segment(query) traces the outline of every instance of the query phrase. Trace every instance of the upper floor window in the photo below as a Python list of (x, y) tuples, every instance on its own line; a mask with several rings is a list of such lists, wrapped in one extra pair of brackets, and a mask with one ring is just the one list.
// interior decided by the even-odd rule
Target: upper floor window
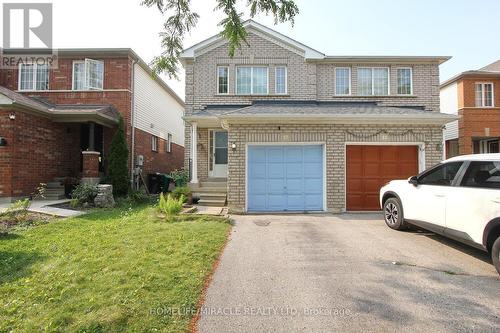
[(358, 68), (358, 95), (389, 95), (389, 72), (388, 68), (375, 67), (373, 68)]
[(412, 69), (410, 68), (398, 68), (397, 71), (397, 94), (402, 95), (411, 95), (412, 93)]
[(286, 94), (287, 92), (287, 67), (283, 66), (279, 66), (275, 68), (275, 93), (278, 94)]
[(30, 64), (20, 64), (19, 71), (19, 90), (24, 91), (45, 90), (49, 90), (49, 69), (48, 65)]
[(158, 137), (153, 135), (151, 137), (151, 149), (153, 152), (157, 152), (158, 150)]
[(220, 94), (228, 94), (228, 78), (229, 68), (226, 66), (221, 66), (217, 67), (217, 86), (218, 84), (217, 93)]
[(263, 95), (268, 94), (268, 67), (256, 67), (240, 66), (236, 68), (236, 94), (258, 94)]
[(103, 90), (104, 68), (104, 62), (102, 61), (90, 59), (86, 59), (83, 61), (73, 61), (73, 90)]
[(478, 107), (493, 107), (493, 84), (491, 83), (476, 83), (475, 86), (475, 106)]
[(351, 83), (351, 71), (349, 67), (339, 67), (335, 68), (335, 94), (338, 95), (350, 95)]

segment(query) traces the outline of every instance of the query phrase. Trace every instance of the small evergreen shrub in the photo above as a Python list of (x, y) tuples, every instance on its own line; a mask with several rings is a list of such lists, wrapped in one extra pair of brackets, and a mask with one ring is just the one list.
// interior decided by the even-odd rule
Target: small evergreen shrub
[(110, 150), (108, 158), (108, 172), (107, 181), (113, 185), (113, 194), (119, 196), (124, 196), (128, 193), (129, 185), (128, 155), (129, 153), (125, 136), (123, 120), (121, 117), (117, 129), (113, 137), (110, 147)]
[(98, 193), (97, 185), (87, 184), (80, 184), (76, 186), (71, 195), (72, 199), (70, 203), (72, 207), (74, 207), (86, 204), (93, 204), (94, 200)]
[[(174, 199), (179, 199), (183, 195), (186, 201), (187, 199), (191, 193), (191, 192), (190, 188), (186, 186), (181, 186), (183, 187), (175, 187), (171, 194)], [(185, 202), (184, 200), (183, 204)]]
[(175, 183), (176, 187), (182, 187), (186, 186), (189, 180), (189, 174), (187, 170), (183, 169), (178, 169), (173, 171), (169, 174), (169, 175)]

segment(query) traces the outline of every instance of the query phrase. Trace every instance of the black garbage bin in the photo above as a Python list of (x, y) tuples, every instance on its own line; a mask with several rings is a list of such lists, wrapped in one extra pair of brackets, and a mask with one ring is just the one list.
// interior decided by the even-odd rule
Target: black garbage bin
[(161, 190), (162, 174), (158, 173), (151, 173), (153, 174), (148, 174), (148, 188), (150, 193), (153, 194), (157, 194), (161, 192)]

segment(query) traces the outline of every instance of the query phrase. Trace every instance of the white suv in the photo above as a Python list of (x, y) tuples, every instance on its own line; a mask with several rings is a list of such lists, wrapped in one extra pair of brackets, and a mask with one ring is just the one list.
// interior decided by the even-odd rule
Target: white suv
[(383, 210), (386, 224), (391, 228), (397, 230), (404, 230), (411, 224), (490, 252), (495, 269), (500, 273), (500, 154), (476, 154), (456, 157), (446, 160), (416, 176), (411, 177), (407, 180), (394, 180), (383, 186), (380, 191), (380, 203)]

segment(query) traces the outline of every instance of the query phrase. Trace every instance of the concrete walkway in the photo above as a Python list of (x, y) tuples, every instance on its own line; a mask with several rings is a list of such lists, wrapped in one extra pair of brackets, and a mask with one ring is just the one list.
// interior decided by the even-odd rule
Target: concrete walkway
[[(63, 199), (59, 200), (36, 200), (32, 201), (31, 205), (28, 211), (50, 215), (58, 217), (70, 217), (77, 216), (85, 214), (86, 212), (67, 209), (52, 207), (52, 205), (56, 205), (68, 202), (70, 201), (67, 199)], [(11, 204), (9, 203), (2, 203), (0, 206), (0, 213), (1, 213), (7, 210)]]
[(425, 331), (440, 332), (461, 332), (465, 331), (496, 332), (500, 326), (500, 278), (485, 253), (426, 232), (397, 232), (386, 227), (379, 215), (285, 215), (233, 216), (235, 223), (231, 236), (208, 290), (198, 325), (199, 332), (402, 332)]

